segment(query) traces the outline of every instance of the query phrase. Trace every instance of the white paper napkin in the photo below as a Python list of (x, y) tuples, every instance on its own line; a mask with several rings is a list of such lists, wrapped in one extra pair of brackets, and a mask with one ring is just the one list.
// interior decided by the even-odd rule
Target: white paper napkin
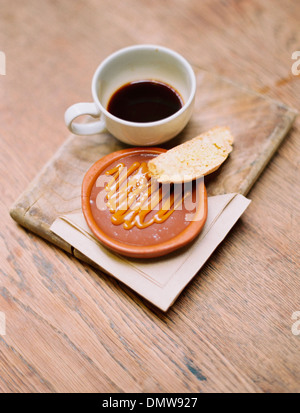
[(66, 215), (57, 218), (50, 229), (95, 263), (103, 271), (113, 276), (127, 285), (149, 301), (165, 312), (170, 307), (184, 288), (202, 267), (212, 253), (221, 242), (248, 206), (251, 201), (239, 194), (227, 194), (208, 197), (208, 214), (206, 223), (196, 240), (187, 246), (163, 257), (148, 259), (139, 259), (124, 257), (109, 250), (98, 241), (88, 227), (82, 213)]

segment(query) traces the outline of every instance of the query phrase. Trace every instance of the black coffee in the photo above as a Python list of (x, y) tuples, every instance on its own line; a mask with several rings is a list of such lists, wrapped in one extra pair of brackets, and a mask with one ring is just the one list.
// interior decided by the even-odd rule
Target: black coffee
[(124, 85), (113, 94), (108, 104), (107, 109), (110, 113), (119, 118), (127, 121), (138, 122), (151, 122), (160, 120), (169, 117), (179, 110), (180, 110), (183, 105), (182, 98), (176, 90), (167, 84), (161, 82), (149, 80), (142, 80), (140, 81), (135, 81)]

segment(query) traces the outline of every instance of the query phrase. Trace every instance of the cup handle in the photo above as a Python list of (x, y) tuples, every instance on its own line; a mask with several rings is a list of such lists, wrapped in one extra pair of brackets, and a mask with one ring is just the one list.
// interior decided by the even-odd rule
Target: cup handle
[(98, 117), (102, 114), (95, 103), (76, 103), (68, 108), (65, 113), (65, 123), (69, 130), (73, 133), (79, 135), (89, 135), (99, 133), (103, 131), (106, 127), (104, 119), (99, 120), (94, 122), (82, 124), (73, 122), (78, 116), (85, 115), (89, 115), (93, 117)]

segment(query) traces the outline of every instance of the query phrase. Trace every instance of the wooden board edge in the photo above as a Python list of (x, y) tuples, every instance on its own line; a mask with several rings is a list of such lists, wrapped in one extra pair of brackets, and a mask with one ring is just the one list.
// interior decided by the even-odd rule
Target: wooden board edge
[(249, 87), (236, 81), (232, 79), (222, 75), (216, 72), (212, 72), (200, 66), (192, 64), (192, 66), (195, 72), (200, 71), (204, 72), (208, 75), (211, 75), (233, 85), (239, 89), (242, 90), (248, 94), (250, 94), (259, 97), (276, 105), (279, 107), (283, 108), (288, 112), (295, 115), (295, 117), (299, 114), (298, 110), (290, 106), (286, 105), (286, 104), (267, 95)]
[(49, 224), (44, 224), (29, 216), (26, 216), (26, 209), (19, 207), (14, 204), (9, 210), (10, 216), (20, 225), (35, 234), (69, 253), (72, 253), (72, 249), (71, 245), (50, 231)]
[(257, 160), (257, 167), (250, 172), (248, 178), (240, 188), (239, 193), (246, 196), (257, 181), (259, 177), (274, 155), (278, 149), (280, 145), (286, 137), (292, 126), (298, 114), (298, 112), (292, 109), (286, 108), (286, 112), (283, 117), (281, 122), (272, 132), (269, 139), (272, 139), (274, 144), (271, 148), (270, 144)]
[(23, 208), (19, 207), (14, 204), (9, 211), (10, 215), (14, 220), (18, 224), (48, 242), (63, 250), (67, 253), (84, 262), (90, 265), (94, 268), (102, 272), (101, 268), (88, 258), (79, 251), (64, 240), (51, 231), (49, 225), (44, 224), (43, 231), (41, 228), (42, 226), (40, 222), (33, 218), (29, 217), (25, 217), (27, 210)]

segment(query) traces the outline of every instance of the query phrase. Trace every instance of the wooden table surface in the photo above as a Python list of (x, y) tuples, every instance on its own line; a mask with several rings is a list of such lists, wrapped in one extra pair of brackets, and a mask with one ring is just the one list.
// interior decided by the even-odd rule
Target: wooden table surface
[(109, 0), (44, 1), (0, 0), (0, 50), (6, 54), (6, 76), (0, 76), (0, 128), (1, 150), (0, 312), (6, 316), (6, 335), (0, 335), (0, 392), (300, 392), (300, 336), (292, 314), (300, 309), (299, 246), (299, 206), (300, 119), (296, 120), (293, 128), (249, 194), (251, 205), (221, 245), (167, 313), (160, 312), (116, 280), (96, 271), (17, 225), (10, 217), (7, 210), (68, 136), (63, 118), (65, 108), (78, 101), (90, 101), (90, 84), (92, 75), (99, 62), (119, 48), (138, 43), (155, 43), (175, 49), (194, 64), (226, 77), (297, 109), (300, 101), (300, 77), (292, 74), (292, 53), (300, 48), (300, 3), (292, 0), (199, 1), (167, 0)]

